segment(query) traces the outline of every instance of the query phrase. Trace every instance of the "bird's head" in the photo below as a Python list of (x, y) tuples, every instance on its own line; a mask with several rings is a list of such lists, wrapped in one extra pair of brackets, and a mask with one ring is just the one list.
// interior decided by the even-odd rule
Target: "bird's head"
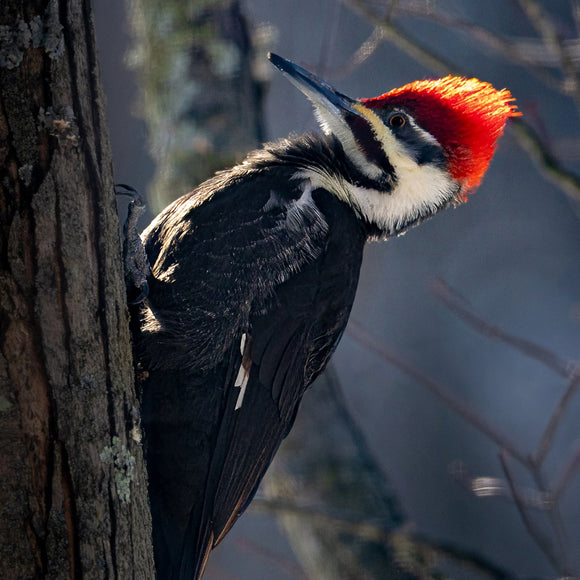
[(371, 99), (352, 99), (340, 93), (323, 80), (293, 63), (271, 53), (268, 58), (314, 103), (316, 115), (324, 132), (335, 136), (348, 159), (365, 178), (361, 180), (350, 180), (340, 173), (312, 170), (309, 175), (315, 185), (329, 189), (354, 207), (355, 211), (382, 236), (393, 235), (453, 204), (464, 200), (479, 184), (492, 158), (497, 140), (502, 134), (507, 118), (518, 115), (509, 90), (496, 90), (488, 82), (451, 76), (434, 80), (416, 81)]

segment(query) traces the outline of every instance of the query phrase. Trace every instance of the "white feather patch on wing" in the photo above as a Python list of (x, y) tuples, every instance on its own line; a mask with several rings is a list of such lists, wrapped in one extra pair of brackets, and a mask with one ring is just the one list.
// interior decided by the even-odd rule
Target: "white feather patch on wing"
[(247, 384), (249, 379), (249, 370), (246, 370), (242, 364), (240, 367), (234, 386), (240, 388), (240, 392), (239, 392), (235, 407), (235, 411), (241, 408), (243, 403), (244, 396), (246, 391)]
[(251, 366), (252, 364), (249, 355), (250, 340), (247, 334), (243, 332), (240, 342), (240, 352), (242, 356), (242, 360), (233, 386), (240, 389), (235, 406), (235, 410), (241, 409), (249, 378)]

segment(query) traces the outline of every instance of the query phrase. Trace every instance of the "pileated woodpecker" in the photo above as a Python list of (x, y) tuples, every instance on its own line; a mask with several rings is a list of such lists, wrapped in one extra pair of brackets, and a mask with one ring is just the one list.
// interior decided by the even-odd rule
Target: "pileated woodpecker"
[(517, 115), (510, 93), (477, 80), (452, 77), (414, 82), (372, 99), (350, 99), (310, 72), (272, 53), (270, 59), (312, 102), (324, 134), (304, 135), (264, 146), (233, 168), (219, 173), (166, 208), (141, 235), (151, 266), (148, 297), (139, 307), (139, 329), (136, 339), (139, 362), (144, 372), (142, 417), (145, 435), (157, 574), (160, 579), (200, 579), (210, 551), (222, 540), (249, 503), (272, 458), (291, 427), (304, 392), (328, 362), (346, 326), (356, 290), (364, 245), (368, 239), (387, 239), (462, 201), (480, 183), (508, 117)]

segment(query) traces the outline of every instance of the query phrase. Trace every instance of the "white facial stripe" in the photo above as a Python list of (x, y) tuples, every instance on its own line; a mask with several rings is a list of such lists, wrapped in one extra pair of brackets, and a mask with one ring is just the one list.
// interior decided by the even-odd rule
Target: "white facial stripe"
[(341, 115), (335, 115), (327, 110), (322, 106), (316, 105), (315, 110), (315, 115), (324, 132), (329, 135), (332, 134), (339, 140), (346, 154), (356, 165), (361, 172), (371, 178), (377, 178), (381, 173), (381, 169), (369, 162), (354, 140), (353, 133), (348, 125)]
[(391, 164), (394, 166), (392, 157), (399, 158), (407, 158), (408, 156), (404, 147), (397, 139), (391, 131), (375, 113), (370, 109), (361, 104), (356, 103), (354, 106), (368, 121), (371, 127)]
[(429, 165), (418, 165), (407, 158), (396, 166), (397, 184), (393, 191), (388, 193), (356, 186), (336, 177), (311, 171), (302, 172), (295, 177), (310, 179), (313, 187), (320, 187), (328, 190), (347, 203), (363, 218), (376, 225), (388, 235), (396, 234), (409, 223), (423, 216), (428, 216), (452, 199), (457, 191), (457, 183), (442, 169)]

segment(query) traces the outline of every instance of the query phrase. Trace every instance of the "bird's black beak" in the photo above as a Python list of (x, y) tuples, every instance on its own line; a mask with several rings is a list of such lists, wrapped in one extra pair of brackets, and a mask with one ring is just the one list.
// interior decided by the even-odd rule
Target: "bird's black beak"
[(271, 53), (267, 56), (271, 62), (286, 75), (293, 84), (304, 93), (314, 105), (316, 116), (324, 133), (335, 136), (341, 144), (345, 151), (349, 151), (360, 167), (363, 167), (367, 175), (372, 175), (376, 178), (380, 175), (390, 175), (392, 169), (385, 152), (383, 145), (375, 128), (381, 123), (380, 119), (360, 101), (352, 99), (339, 92), (326, 82), (303, 68), (277, 55)]
[(352, 105), (357, 102), (337, 91), (325, 81), (301, 67), (273, 53), (269, 53), (268, 57), (271, 62), (288, 77), (291, 82), (312, 101), (315, 106), (322, 108), (335, 115), (343, 117), (350, 115), (362, 116)]

